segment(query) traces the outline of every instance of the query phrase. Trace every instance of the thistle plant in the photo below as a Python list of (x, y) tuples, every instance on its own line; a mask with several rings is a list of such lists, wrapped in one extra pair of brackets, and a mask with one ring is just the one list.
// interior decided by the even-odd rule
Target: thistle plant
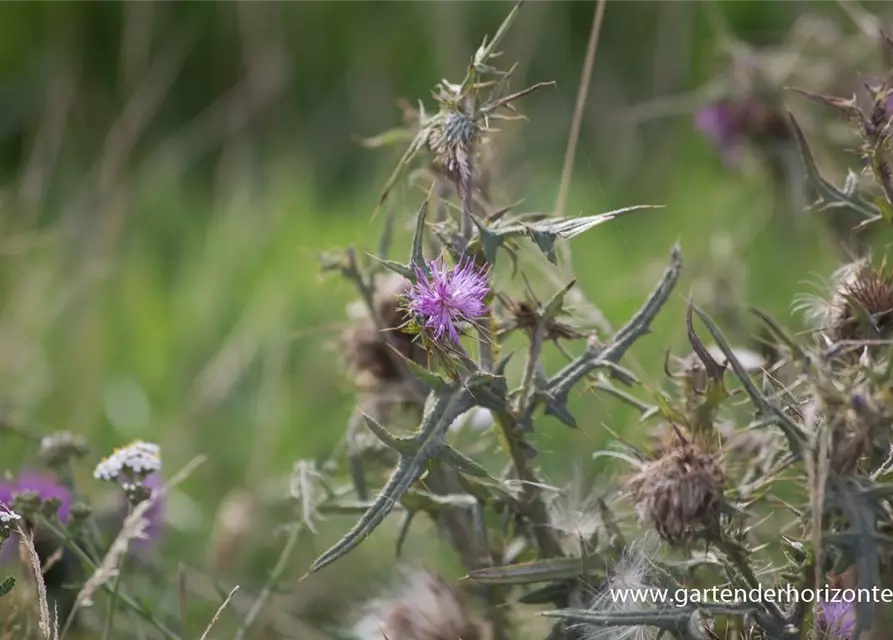
[[(414, 159), (426, 150), (429, 156), (410, 183), (431, 179), (414, 221), (414, 233), (406, 262), (389, 256), (396, 216), (388, 217), (378, 254), (359, 258), (355, 248), (322, 257), (324, 270), (341, 274), (358, 287), (366, 333), (350, 326), (343, 342), (353, 373), (365, 369), (379, 383), (360, 387), (359, 406), (348, 427), (347, 465), (331, 467), (309, 513), (357, 513), (356, 524), (310, 565), (308, 575), (342, 562), (395, 512), (402, 516), (395, 547), (398, 558), (418, 514), (428, 514), (454, 549), (490, 638), (529, 637), (521, 621), (536, 611), (552, 621), (548, 638), (806, 639), (863, 637), (881, 624), (879, 601), (839, 602), (828, 594), (846, 573), (853, 588), (869, 591), (889, 575), (890, 551), (884, 532), (891, 528), (891, 438), (890, 279), (884, 267), (863, 262), (836, 276), (829, 296), (797, 301), (814, 322), (811, 336), (797, 336), (759, 308), (753, 315), (773, 344), (773, 362), (731, 344), (712, 317), (690, 299), (685, 319), (689, 351), (667, 359), (667, 386), (646, 383), (621, 363), (628, 350), (644, 336), (674, 290), (682, 269), (681, 248), (673, 246), (667, 268), (639, 310), (612, 336), (597, 336), (592, 328), (574, 323), (568, 295), (585, 298), (571, 279), (541, 302), (528, 290), (526, 302), (499, 279), (507, 255), (514, 275), (538, 257), (558, 264), (560, 246), (603, 223), (644, 206), (570, 218), (515, 212), (516, 205), (492, 202), (481, 176), (494, 141), (487, 123), (533, 89), (509, 93), (509, 74), (490, 66), (496, 47), (519, 9), (515, 7), (494, 38), (476, 50), (463, 83), (441, 82), (433, 92), (440, 110), (429, 118), (421, 105), (403, 138), (412, 142), (382, 194), (382, 202)], [(555, 499), (561, 494), (541, 473), (530, 433), (578, 425), (568, 401), (575, 391), (589, 385), (599, 402), (625, 402), (640, 412), (639, 424), (657, 434), (649, 448), (620, 439), (592, 457), (597, 474), (625, 465), (622, 480), (575, 501), (585, 512), (572, 512)], [(373, 602), (351, 633), (362, 638), (480, 638), (447, 586), (429, 599), (421, 594), (442, 578), (410, 572), (413, 594)], [(869, 220), (884, 218), (887, 204), (870, 202), (852, 190), (838, 190), (820, 177), (796, 121), (785, 113), (781, 94), (773, 94), (776, 136), (805, 160), (805, 173), (830, 207), (850, 206)], [(489, 411), (505, 462), (499, 469), (482, 464), (474, 451), (461, 450), (451, 426), (471, 411)], [(884, 191), (886, 130), (877, 114), (862, 116), (866, 163)], [(760, 109), (731, 112), (717, 104), (699, 115), (700, 126), (722, 144), (735, 142), (742, 115)], [(630, 602), (618, 600), (620, 588), (696, 594)], [(526, 343), (524, 361), (516, 373), (505, 341), (514, 335)], [(786, 587), (815, 596), (780, 599), (763, 594), (765, 589)], [(568, 363), (551, 372), (542, 355), (553, 347)], [(875, 112), (890, 93), (885, 88), (873, 92)], [(382, 286), (390, 286), (390, 303), (382, 307)], [(339, 484), (339, 468), (348, 471), (350, 483)], [(719, 597), (718, 589), (751, 596)]]

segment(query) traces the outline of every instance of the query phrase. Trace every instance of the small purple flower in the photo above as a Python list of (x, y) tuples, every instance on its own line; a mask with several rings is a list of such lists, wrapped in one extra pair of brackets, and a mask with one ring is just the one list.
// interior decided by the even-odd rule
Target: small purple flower
[(0, 482), (0, 501), (10, 507), (15, 494), (29, 491), (37, 493), (42, 502), (56, 497), (61, 503), (57, 513), (59, 520), (64, 523), (68, 520), (72, 501), (71, 493), (68, 488), (58, 483), (52, 476), (33, 470), (25, 470), (13, 482)]
[(420, 268), (416, 268), (417, 282), (408, 293), (410, 311), (424, 318), (424, 328), (429, 329), (434, 340), (441, 340), (445, 335), (453, 342), (458, 344), (461, 340), (455, 323), (465, 320), (469, 320), (482, 316), (487, 309), (484, 299), (490, 290), (487, 281), (489, 267), (477, 268), (472, 258), (463, 258), (450, 270), (446, 265), (442, 257), (439, 261), (429, 261), (430, 276)]
[[(68, 520), (72, 503), (72, 495), (68, 488), (60, 484), (51, 476), (35, 470), (25, 470), (12, 482), (0, 482), (0, 502), (5, 506), (7, 511), (11, 510), (11, 506), (16, 494), (24, 492), (35, 492), (40, 498), (41, 502), (55, 498), (59, 500), (60, 504), (57, 514), (60, 521), (64, 523)], [(12, 551), (18, 546), (13, 540), (13, 543), (5, 544), (0, 552), (0, 560), (8, 560)]]
[(723, 159), (728, 166), (733, 166), (737, 164), (740, 157), (740, 145), (734, 109), (728, 102), (717, 102), (703, 107), (696, 112), (694, 120), (694, 125), (696, 129), (711, 139)]
[(829, 603), (819, 602), (817, 608), (819, 628), (823, 631), (827, 632), (832, 640), (850, 640), (856, 621), (855, 611), (852, 603), (842, 602), (835, 602)]

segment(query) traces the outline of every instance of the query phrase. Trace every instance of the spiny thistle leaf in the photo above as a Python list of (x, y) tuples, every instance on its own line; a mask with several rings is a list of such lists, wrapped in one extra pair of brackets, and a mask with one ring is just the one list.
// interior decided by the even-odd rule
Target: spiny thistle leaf
[(481, 465), (469, 457), (463, 454), (453, 447), (445, 446), (439, 452), (438, 459), (442, 462), (465, 474), (481, 478), (492, 478), (486, 468)]
[(585, 352), (554, 375), (548, 382), (546, 393), (548, 399), (547, 410), (552, 415), (567, 414), (566, 404), (570, 391), (575, 385), (592, 371), (618, 361), (639, 337), (643, 336), (649, 331), (651, 323), (667, 301), (678, 280), (682, 265), (681, 250), (675, 245), (671, 254), (671, 264), (665, 271), (658, 285), (640, 309), (614, 337), (607, 345), (592, 345)]
[(779, 408), (773, 403), (756, 387), (747, 371), (738, 359), (733, 350), (715, 323), (704, 311), (695, 306), (694, 310), (708, 329), (720, 349), (726, 357), (730, 366), (754, 405), (760, 412), (781, 428), (787, 438), (791, 453), (796, 459), (802, 459), (803, 451), (803, 445), (806, 441), (806, 435), (800, 427), (796, 424)]
[[(833, 476), (829, 479), (831, 487), (830, 497), (846, 516), (852, 528), (847, 532), (856, 536), (848, 544), (833, 533), (823, 533), (823, 538), (841, 545), (853, 554), (858, 575), (858, 586), (869, 590), (881, 584), (880, 568), (881, 564), (873, 506), (851, 483), (842, 478)], [(852, 638), (859, 638), (861, 634), (869, 630), (874, 620), (877, 603), (871, 598), (861, 599), (855, 604), (856, 614), (856, 624), (852, 634)]]
[(790, 349), (794, 357), (800, 361), (805, 361), (807, 356), (804, 350), (795, 337), (766, 312), (757, 308), (753, 307), (749, 310), (764, 322), (773, 336)]
[(558, 237), (569, 240), (599, 225), (612, 220), (624, 214), (644, 209), (663, 208), (663, 205), (635, 205), (599, 214), (568, 219), (546, 220), (527, 225), (529, 229), (535, 232), (547, 234)]
[(415, 272), (411, 267), (392, 260), (380, 258), (379, 257), (367, 252), (368, 256), (375, 260), (388, 269), (412, 282), (415, 282), (416, 276)]
[(417, 218), (410, 256), (409, 268), (425, 270), (425, 260), (423, 251), (425, 223), (428, 211), (428, 198), (422, 204), (417, 214)]
[(387, 446), (395, 451), (402, 453), (408, 453), (416, 451), (419, 447), (414, 437), (401, 437), (395, 436), (373, 418), (361, 412), (367, 426), (380, 441)]
[(466, 390), (449, 388), (431, 393), (419, 428), (414, 437), (417, 447), (412, 453), (402, 453), (396, 467), (375, 501), (348, 533), (314, 561), (307, 573), (313, 573), (343, 557), (362, 543), (384, 520), (413, 484), (425, 474), (430, 461), (437, 458), (444, 447), (443, 435), (455, 419), (471, 407), (471, 398)]
[(825, 206), (845, 206), (850, 207), (868, 220), (876, 220), (883, 219), (879, 208), (860, 197), (840, 190), (822, 176), (819, 171), (804, 135), (792, 114), (788, 112), (788, 117), (809, 181), (819, 194), (821, 204)]
[(564, 580), (575, 580), (590, 575), (597, 575), (601, 572), (595, 567), (587, 567), (581, 558), (553, 558), (534, 561), (504, 566), (489, 567), (471, 571), (467, 574), (466, 578), (482, 584), (493, 585), (517, 585)]

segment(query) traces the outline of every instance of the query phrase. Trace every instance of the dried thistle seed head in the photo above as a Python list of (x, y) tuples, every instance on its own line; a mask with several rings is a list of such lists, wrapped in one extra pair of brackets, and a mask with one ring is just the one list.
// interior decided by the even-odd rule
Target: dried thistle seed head
[[(504, 335), (516, 330), (524, 331), (531, 335), (536, 328), (538, 319), (534, 305), (526, 301), (515, 301), (507, 299), (502, 299), (509, 317), (502, 320), (496, 334), (499, 336)], [(545, 332), (546, 339), (553, 341), (582, 339), (584, 335), (568, 324), (559, 321), (553, 318), (548, 322)]]
[(819, 307), (814, 314), (815, 318), (825, 321), (825, 334), (834, 342), (854, 340), (887, 339), (893, 337), (893, 272), (887, 272), (885, 265), (877, 268), (865, 259), (840, 268), (833, 276), (833, 292), (824, 314)]
[(405, 570), (403, 574), (403, 583), (392, 597), (374, 600), (367, 605), (363, 617), (353, 628), (353, 635), (362, 640), (481, 640), (481, 632), (458, 593), (436, 574), (423, 570)]
[(357, 318), (343, 333), (341, 343), (343, 353), (357, 384), (364, 388), (377, 388), (388, 383), (398, 382), (401, 378), (401, 372), (398, 366), (400, 355), (421, 364), (426, 360), (424, 349), (413, 341), (413, 337), (399, 330), (411, 319), (402, 307), (400, 297), (410, 290), (410, 282), (395, 274), (379, 281), (374, 301), (377, 313), (383, 324), (383, 331), (379, 331), (372, 319), (367, 314)]
[(647, 463), (630, 479), (629, 486), (640, 519), (650, 521), (661, 536), (669, 543), (675, 545), (684, 545), (692, 541), (697, 534), (715, 522), (723, 496), (724, 474), (717, 457), (706, 452), (679, 432), (677, 440), (656, 459)]
[(469, 185), (473, 171), (473, 157), (475, 146), (480, 136), (480, 130), (473, 118), (459, 111), (451, 111), (444, 114), (434, 122), (430, 128), (426, 142), (429, 149), (433, 155), (435, 165), (446, 173), (461, 192)]
[[(633, 541), (626, 545), (619, 560), (611, 566), (605, 583), (593, 595), (587, 605), (588, 610), (606, 614), (617, 614), (656, 611), (659, 605), (653, 600), (634, 602), (632, 598), (617, 598), (615, 594), (619, 591), (641, 591), (660, 586), (659, 571), (654, 561), (659, 551), (659, 538), (651, 532), (639, 539)], [(643, 625), (607, 627), (587, 624), (581, 626), (581, 637), (585, 640), (651, 640), (657, 638), (658, 631), (656, 627)]]

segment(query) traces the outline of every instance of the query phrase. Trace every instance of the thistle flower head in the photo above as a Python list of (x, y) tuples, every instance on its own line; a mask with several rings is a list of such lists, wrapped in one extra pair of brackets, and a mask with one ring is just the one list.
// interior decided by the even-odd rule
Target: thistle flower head
[(728, 166), (736, 166), (740, 159), (740, 147), (737, 128), (732, 107), (726, 102), (718, 102), (701, 107), (696, 113), (694, 119), (694, 128), (709, 138), (716, 148), (720, 156)]
[(764, 96), (755, 95), (751, 89), (747, 94), (731, 100), (723, 100), (704, 106), (695, 113), (694, 124), (696, 129), (711, 139), (725, 164), (730, 167), (738, 167), (744, 146), (748, 141), (758, 145), (774, 140), (782, 140), (790, 136), (783, 117), (773, 103)]
[(822, 332), (832, 342), (890, 338), (893, 334), (893, 272), (888, 272), (884, 266), (874, 267), (868, 259), (861, 259), (838, 268), (828, 280), (829, 295), (825, 297), (809, 294), (799, 296), (795, 299), (794, 310), (802, 312), (815, 329)]
[(52, 476), (33, 470), (25, 470), (13, 481), (0, 483), (0, 503), (10, 505), (15, 501), (16, 497), (28, 494), (35, 510), (40, 508), (45, 503), (49, 502), (56, 503), (57, 507), (56, 514), (60, 522), (67, 522), (69, 517), (72, 503), (72, 495), (68, 488), (58, 483)]
[(855, 627), (856, 619), (855, 611), (852, 603), (840, 602), (820, 602), (816, 605), (819, 629), (826, 633), (825, 637), (831, 640), (850, 640)]
[(426, 140), (429, 149), (434, 157), (435, 164), (443, 169), (448, 176), (461, 189), (465, 188), (471, 181), (474, 147), (480, 136), (480, 130), (473, 118), (457, 110), (450, 110), (432, 124)]
[(353, 635), (361, 640), (479, 640), (481, 633), (458, 594), (436, 574), (422, 570), (408, 570), (404, 572), (402, 586), (392, 597), (373, 600), (366, 607), (364, 615), (353, 629)]
[(630, 479), (629, 485), (640, 519), (650, 521), (660, 536), (673, 545), (686, 545), (704, 528), (713, 522), (723, 494), (724, 474), (721, 466), (716, 458), (679, 434), (674, 446), (665, 449), (658, 458), (644, 465), (637, 474)]
[(453, 268), (448, 267), (443, 259), (428, 262), (429, 274), (417, 267), (417, 282), (408, 294), (408, 306), (413, 315), (422, 317), (422, 326), (430, 332), (430, 337), (437, 342), (445, 338), (457, 344), (461, 341), (456, 323), (472, 320), (484, 314), (488, 307), (484, 300), (489, 292), (488, 282), (489, 266), (482, 268), (477, 267), (473, 259), (469, 257), (461, 258)]

